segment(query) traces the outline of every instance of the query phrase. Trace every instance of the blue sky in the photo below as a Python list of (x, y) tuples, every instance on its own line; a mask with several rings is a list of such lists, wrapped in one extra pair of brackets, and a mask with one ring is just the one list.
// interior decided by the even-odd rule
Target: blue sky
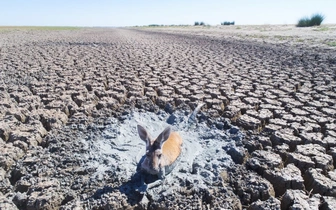
[(201, 0), (108, 0), (0, 0), (0, 25), (11, 26), (127, 26), (157, 24), (192, 24), (196, 21), (203, 21), (208, 24), (214, 25), (219, 24), (224, 21), (235, 21), (236, 25), (290, 24), (295, 24), (300, 17), (312, 15), (314, 13), (322, 13), (327, 17), (323, 23), (336, 23), (336, 0)]

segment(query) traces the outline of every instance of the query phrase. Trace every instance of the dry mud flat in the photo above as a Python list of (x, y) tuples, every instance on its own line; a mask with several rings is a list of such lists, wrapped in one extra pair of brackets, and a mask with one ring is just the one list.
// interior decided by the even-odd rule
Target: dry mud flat
[[(335, 48), (322, 44), (310, 45), (308, 41), (295, 44), (293, 40), (279, 42), (269, 39), (261, 41), (216, 29), (205, 34), (204, 30), (120, 29), (93, 28), (73, 30), (12, 30), (0, 31), (0, 80), (0, 209), (118, 209), (122, 208), (229, 209), (336, 209), (336, 179), (335, 163), (336, 155), (336, 105)], [(144, 124), (155, 135), (168, 123), (184, 137), (184, 152), (179, 163), (161, 184), (150, 188), (146, 185), (154, 181), (155, 177), (146, 177), (144, 184), (140, 182), (141, 173), (137, 173), (137, 164), (144, 153), (144, 146), (136, 133), (136, 123)], [(206, 103), (197, 118), (198, 124), (186, 124), (188, 115), (201, 101)], [(336, 38), (328, 35), (317, 36), (326, 43)], [(309, 34), (303, 35), (297, 34), (302, 40), (310, 40)]]

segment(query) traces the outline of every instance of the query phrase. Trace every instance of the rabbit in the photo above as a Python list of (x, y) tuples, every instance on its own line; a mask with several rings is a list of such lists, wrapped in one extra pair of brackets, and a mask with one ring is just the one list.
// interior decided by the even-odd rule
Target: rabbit
[(140, 166), (141, 170), (146, 172), (150, 174), (157, 175), (162, 180), (165, 176), (167, 171), (171, 169), (171, 167), (180, 155), (182, 150), (182, 143), (183, 141), (180, 135), (176, 132), (172, 132), (170, 127), (165, 128), (163, 132), (155, 139), (152, 139), (146, 129), (140, 125), (137, 125), (138, 133), (141, 139), (146, 142), (146, 156)]
[[(146, 155), (140, 166), (141, 170), (153, 175), (158, 175), (159, 178), (162, 179), (174, 168), (176, 160), (180, 155), (182, 151), (182, 145), (183, 141), (181, 137), (178, 132), (172, 132), (170, 127), (165, 128), (163, 132), (155, 139), (152, 139), (146, 129), (140, 125), (137, 125), (138, 134), (142, 140), (146, 142)], [(201, 107), (205, 105), (205, 103), (200, 103), (195, 109), (189, 117), (187, 123), (188, 126), (196, 121), (196, 114), (200, 111)]]

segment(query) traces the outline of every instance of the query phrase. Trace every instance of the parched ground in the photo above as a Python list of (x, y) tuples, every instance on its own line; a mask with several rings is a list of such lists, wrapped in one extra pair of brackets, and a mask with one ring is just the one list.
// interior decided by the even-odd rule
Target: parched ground
[[(92, 208), (99, 209), (134, 208), (186, 208), (283, 209), (293, 208), (318, 209), (336, 209), (336, 203), (336, 73), (336, 25), (307, 28), (298, 28), (290, 26), (242, 26), (138, 28), (60, 28), (56, 30), (32, 28), (0, 28), (0, 209), (51, 209)], [(178, 190), (178, 197), (163, 196), (158, 198), (136, 194), (137, 198), (129, 198), (135, 195), (125, 190), (125, 180), (116, 178), (118, 168), (109, 171), (102, 177), (92, 180), (93, 169), (80, 167), (84, 159), (74, 154), (95, 146), (73, 140), (82, 135), (103, 135), (110, 116), (122, 121), (133, 109), (156, 113), (164, 110), (169, 113), (179, 110), (193, 110), (201, 101), (207, 104), (202, 108), (199, 120), (206, 119), (208, 126), (221, 130), (228, 129), (231, 135), (236, 127), (245, 135), (234, 148), (217, 148), (228, 154), (234, 163), (221, 171), (213, 182), (212, 187), (196, 188), (186, 180), (179, 183), (185, 188)]]

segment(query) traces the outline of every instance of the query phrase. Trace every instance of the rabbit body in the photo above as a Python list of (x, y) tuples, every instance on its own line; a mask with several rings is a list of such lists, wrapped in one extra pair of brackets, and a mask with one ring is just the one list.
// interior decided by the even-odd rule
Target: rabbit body
[(183, 141), (180, 135), (176, 132), (171, 132), (171, 128), (167, 127), (156, 139), (152, 139), (146, 130), (142, 126), (138, 125), (138, 132), (141, 139), (146, 142), (146, 156), (141, 165), (141, 169), (146, 172), (150, 174), (157, 175), (160, 177), (165, 177), (165, 169), (170, 167), (176, 160), (180, 156), (181, 152), (182, 143)]

